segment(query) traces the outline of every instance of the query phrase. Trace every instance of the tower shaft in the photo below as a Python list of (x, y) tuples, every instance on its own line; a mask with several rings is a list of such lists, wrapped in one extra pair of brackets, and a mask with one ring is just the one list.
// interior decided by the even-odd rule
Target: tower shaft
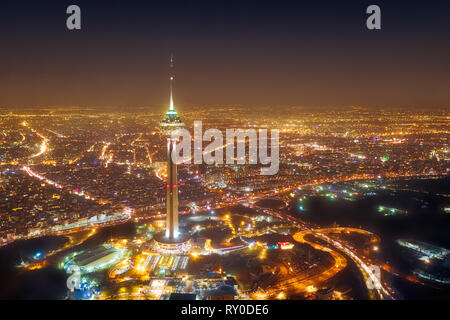
[(179, 232), (178, 227), (178, 187), (177, 168), (177, 164), (173, 162), (172, 157), (172, 152), (175, 152), (176, 148), (177, 141), (172, 139), (168, 136), (167, 151), (167, 185), (166, 208), (166, 237), (173, 239), (173, 238), (177, 238)]

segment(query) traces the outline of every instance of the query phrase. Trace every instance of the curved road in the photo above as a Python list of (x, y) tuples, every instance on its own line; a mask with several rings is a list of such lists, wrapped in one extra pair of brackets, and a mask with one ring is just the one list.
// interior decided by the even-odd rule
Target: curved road
[[(344, 254), (355, 262), (362, 274), (365, 282), (368, 288), (369, 294), (371, 298), (388, 299), (394, 299), (390, 293), (384, 286), (380, 278), (379, 280), (372, 271), (371, 267), (368, 265), (354, 253), (352, 249), (342, 244), (342, 243), (327, 236), (327, 233), (339, 233), (343, 232), (348, 233), (357, 233), (366, 235), (370, 237), (372, 242), (377, 243), (379, 242), (379, 237), (372, 233), (361, 229), (340, 227), (336, 228), (329, 228), (301, 231), (293, 235), (294, 240), (300, 243), (306, 243), (312, 246), (316, 249), (328, 252), (334, 258), (337, 264), (336, 257), (342, 257), (342, 255), (331, 249), (304, 239), (306, 235), (313, 235), (323, 240)], [(331, 271), (329, 269), (323, 273)], [(368, 286), (370, 282), (373, 286)]]

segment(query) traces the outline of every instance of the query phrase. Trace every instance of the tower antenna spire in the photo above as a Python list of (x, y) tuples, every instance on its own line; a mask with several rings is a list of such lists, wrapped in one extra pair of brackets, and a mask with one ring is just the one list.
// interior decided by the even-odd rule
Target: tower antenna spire
[(173, 84), (174, 76), (173, 71), (174, 63), (173, 54), (171, 54), (170, 61), (170, 82), (170, 105), (169, 109), (170, 111), (174, 111), (173, 91)]

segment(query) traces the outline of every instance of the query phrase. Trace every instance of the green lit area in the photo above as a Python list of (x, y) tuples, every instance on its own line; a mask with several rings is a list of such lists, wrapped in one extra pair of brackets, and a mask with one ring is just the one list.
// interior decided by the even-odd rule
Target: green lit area
[(168, 110), (166, 113), (166, 115), (171, 116), (176, 116), (179, 114), (174, 110)]
[(395, 208), (392, 208), (383, 206), (379, 206), (377, 211), (385, 216), (394, 216), (400, 214), (404, 215), (408, 213), (406, 212), (408, 211)]

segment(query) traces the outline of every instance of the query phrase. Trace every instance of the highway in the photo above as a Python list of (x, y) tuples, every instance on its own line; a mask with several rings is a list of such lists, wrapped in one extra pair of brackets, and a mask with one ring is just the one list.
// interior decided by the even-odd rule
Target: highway
[[(325, 280), (333, 276), (338, 272), (333, 272), (334, 268), (338, 268), (343, 265), (342, 255), (337, 252), (321, 245), (304, 240), (306, 235), (313, 235), (325, 241), (329, 244), (343, 253), (354, 262), (360, 270), (367, 285), (369, 279), (374, 285), (375, 289), (369, 289), (369, 295), (374, 298), (385, 299), (393, 299), (393, 297), (380, 280), (373, 274), (369, 264), (365, 262), (354, 253), (352, 249), (342, 244), (342, 243), (327, 236), (326, 233), (339, 233), (343, 232), (350, 233), (357, 233), (370, 236), (373, 242), (379, 242), (379, 238), (374, 234), (364, 230), (355, 228), (332, 228), (320, 229), (306, 223), (300, 219), (281, 213), (275, 210), (259, 207), (253, 204), (248, 206), (281, 219), (296, 223), (303, 230), (293, 235), (294, 240), (301, 243), (306, 243), (314, 247), (315, 249), (328, 252), (332, 256), (335, 261), (335, 266), (323, 272), (320, 277), (314, 280), (317, 281), (322, 279)], [(300, 280), (300, 276), (297, 276), (292, 279), (292, 284), (296, 284), (297, 288), (301, 288), (298, 283)], [(306, 283), (310, 283), (312, 279), (306, 279)], [(348, 263), (345, 260), (345, 265)], [(376, 291), (375, 296), (373, 291)], [(304, 285), (301, 287), (308, 287)]]
[[(310, 245), (313, 248), (330, 254), (334, 261), (333, 265), (317, 273), (302, 272), (285, 280), (281, 280), (276, 284), (268, 288), (265, 292), (266, 297), (271, 298), (275, 298), (282, 292), (295, 292), (304, 293), (331, 279), (347, 267), (347, 260), (342, 254), (325, 246), (320, 245), (312, 241), (305, 239), (306, 236), (315, 233), (312, 231), (303, 231), (295, 234), (294, 238), (297, 242)], [(259, 298), (259, 294), (255, 293), (252, 297), (257, 299)]]
[[(328, 228), (324, 229), (308, 230), (296, 233), (293, 237), (297, 242), (303, 243), (305, 242), (304, 237), (307, 235), (313, 235), (323, 240), (341, 252), (354, 261), (362, 273), (365, 282), (368, 288), (370, 297), (374, 295), (372, 290), (375, 290), (377, 299), (394, 299), (390, 292), (385, 287), (381, 280), (374, 275), (369, 265), (356, 255), (352, 249), (344, 245), (340, 242), (329, 237), (325, 233), (336, 233), (340, 232), (353, 233), (358, 233), (378, 238), (373, 234), (365, 230), (353, 228)], [(369, 280), (372, 283), (374, 288), (368, 286)], [(321, 247), (320, 245), (316, 244), (314, 248)], [(329, 250), (327, 247), (323, 247)]]

